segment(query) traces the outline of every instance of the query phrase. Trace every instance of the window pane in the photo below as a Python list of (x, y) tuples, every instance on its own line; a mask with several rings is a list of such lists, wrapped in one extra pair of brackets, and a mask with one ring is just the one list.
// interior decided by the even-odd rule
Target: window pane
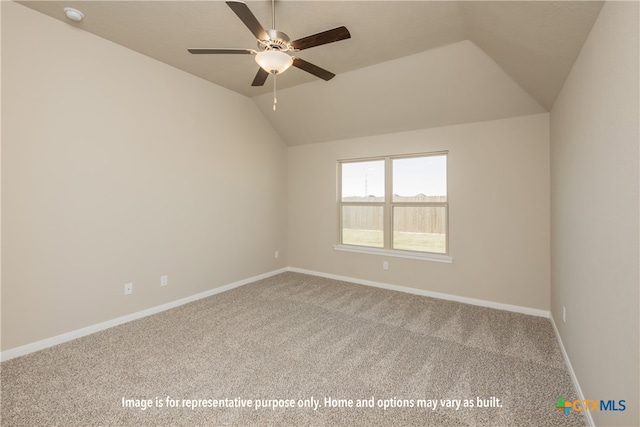
[(393, 202), (446, 202), (447, 190), (446, 155), (434, 155), (436, 156), (417, 157), (394, 159), (392, 164), (393, 172)]
[(424, 252), (443, 253), (447, 253), (446, 242), (446, 228), (447, 220), (445, 207), (393, 207), (393, 249), (407, 250)]
[(383, 206), (342, 206), (342, 244), (375, 247), (383, 248)]
[(343, 163), (341, 172), (342, 180), (342, 201), (347, 202), (383, 202), (385, 189), (384, 176), (384, 160), (369, 161)]

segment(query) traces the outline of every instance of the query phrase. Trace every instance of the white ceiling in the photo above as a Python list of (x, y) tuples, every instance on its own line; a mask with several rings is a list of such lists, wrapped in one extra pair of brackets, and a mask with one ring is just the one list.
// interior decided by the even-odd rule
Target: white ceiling
[[(299, 52), (298, 56), (338, 75), (326, 83), (295, 67), (278, 77), (278, 112), (271, 111), (271, 76), (263, 88), (250, 87), (258, 66), (250, 55), (190, 55), (186, 48), (230, 47), (256, 49), (256, 39), (223, 1), (91, 1), (26, 1), (21, 4), (252, 98), (289, 145), (325, 141), (378, 133), (430, 127), (547, 111), (551, 108), (602, 6), (601, 1), (276, 1), (276, 27), (289, 35), (292, 40), (342, 25), (349, 29), (353, 38)], [(266, 30), (271, 27), (271, 6), (269, 1), (249, 1), (248, 6)], [(86, 15), (81, 23), (70, 22), (62, 13), (65, 6), (76, 7)]]

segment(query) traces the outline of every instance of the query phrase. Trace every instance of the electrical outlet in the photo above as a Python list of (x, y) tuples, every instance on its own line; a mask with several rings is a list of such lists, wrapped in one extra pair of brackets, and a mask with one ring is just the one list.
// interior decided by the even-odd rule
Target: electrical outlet
[(563, 323), (567, 322), (566, 321), (566, 309), (564, 305), (562, 308), (562, 313)]
[(278, 259), (279, 257), (279, 251), (276, 250), (274, 255), (275, 259)]
[(133, 285), (132, 283), (128, 283), (124, 285), (124, 294), (127, 295), (132, 294), (133, 290)]
[(164, 275), (166, 276), (161, 276), (160, 281), (160, 285), (163, 286), (167, 286), (168, 284), (168, 276)]
[(383, 268), (384, 270), (388, 270), (389, 268), (389, 263), (387, 261), (383, 261)]

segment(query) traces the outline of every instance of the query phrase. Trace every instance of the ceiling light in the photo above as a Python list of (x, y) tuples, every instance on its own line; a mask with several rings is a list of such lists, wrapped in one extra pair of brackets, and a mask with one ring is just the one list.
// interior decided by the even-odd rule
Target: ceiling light
[(276, 50), (265, 50), (256, 55), (255, 59), (259, 66), (271, 74), (279, 74), (287, 70), (293, 64), (293, 58), (289, 55), (283, 52)]
[(64, 11), (68, 19), (78, 22), (80, 21), (84, 18), (84, 14), (80, 11), (74, 8), (68, 7), (64, 7)]
[(273, 79), (274, 83), (274, 99), (273, 110), (276, 111), (277, 98), (276, 97), (276, 75), (286, 71), (293, 63), (293, 57), (281, 51), (272, 49), (263, 51), (256, 54), (255, 60), (260, 67), (269, 73), (274, 75)]

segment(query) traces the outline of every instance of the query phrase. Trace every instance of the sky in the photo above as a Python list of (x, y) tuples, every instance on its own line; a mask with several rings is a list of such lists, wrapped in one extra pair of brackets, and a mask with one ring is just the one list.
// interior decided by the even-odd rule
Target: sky
[[(432, 195), (446, 195), (446, 156), (441, 154), (436, 156), (416, 157), (393, 159), (393, 193), (402, 196), (414, 196), (419, 194)], [(384, 196), (384, 160), (342, 163), (342, 197), (359, 196), (375, 196), (380, 197)]]

